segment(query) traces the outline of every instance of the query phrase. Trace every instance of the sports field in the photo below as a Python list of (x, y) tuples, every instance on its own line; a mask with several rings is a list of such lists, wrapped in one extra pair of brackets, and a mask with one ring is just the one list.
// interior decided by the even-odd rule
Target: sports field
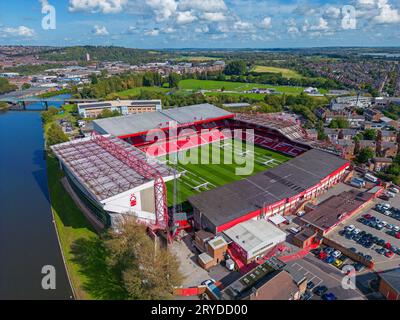
[(302, 76), (294, 70), (289, 69), (285, 68), (274, 67), (266, 66), (255, 66), (252, 70), (253, 72), (260, 73), (281, 73), (284, 78), (302, 78)]
[[(234, 147), (233, 139), (224, 141), (180, 152), (177, 158), (184, 156), (192, 159), (196, 159), (198, 163), (193, 163), (183, 164), (179, 159), (176, 167), (181, 175), (178, 181), (178, 187), (177, 204), (182, 203), (186, 201), (189, 196), (212, 189), (236, 181), (277, 166), (291, 158), (281, 154), (255, 146), (253, 151), (249, 149), (243, 144), (242, 148)], [(236, 168), (242, 168), (246, 167), (245, 161), (254, 164), (253, 170), (248, 175), (236, 175)], [(168, 201), (169, 205), (173, 205), (173, 181), (167, 182), (168, 194)], [(219, 149), (219, 164), (213, 164), (211, 156), (214, 148)], [(172, 167), (175, 167), (170, 160), (177, 156), (171, 155), (167, 157), (159, 157), (160, 162), (168, 162)], [(228, 158), (231, 154), (232, 163), (223, 160)], [(218, 160), (218, 157), (213, 158)]]
[(205, 80), (187, 79), (179, 81), (179, 88), (183, 90), (221, 90), (223, 87), (225, 91), (232, 91), (241, 92), (249, 90), (253, 88), (269, 88), (274, 89), (279, 92), (290, 94), (298, 94), (302, 93), (304, 89), (303, 87), (285, 86), (278, 86), (265, 84), (253, 83), (232, 82), (226, 81)]

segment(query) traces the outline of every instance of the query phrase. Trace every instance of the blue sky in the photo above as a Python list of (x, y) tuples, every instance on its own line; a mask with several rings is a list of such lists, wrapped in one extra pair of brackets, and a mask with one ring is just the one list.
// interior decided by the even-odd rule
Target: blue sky
[[(336, 46), (400, 46), (400, 0), (240, 0), (13, 0), (0, 2), (0, 44), (41, 45), (114, 45), (138, 48), (262, 48)], [(48, 5), (54, 6), (56, 15), (56, 30), (46, 30), (42, 28), (42, 6), (46, 9)], [(352, 16), (346, 20), (346, 11)]]

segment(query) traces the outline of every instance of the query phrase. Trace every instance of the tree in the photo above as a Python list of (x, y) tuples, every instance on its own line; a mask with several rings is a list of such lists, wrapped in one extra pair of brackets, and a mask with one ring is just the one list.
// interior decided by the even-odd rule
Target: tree
[(176, 73), (170, 73), (168, 77), (168, 81), (170, 89), (171, 88), (178, 88), (179, 84), (179, 82), (181, 79), (181, 77)]
[(47, 111), (43, 111), (41, 114), (42, 119), (43, 123), (50, 123), (48, 122), (52, 121), (53, 117), (58, 114), (59, 110), (55, 107), (49, 107)]
[(119, 111), (115, 110), (111, 111), (110, 109), (105, 108), (105, 110), (104, 108), (100, 114), (99, 114), (97, 118), (108, 118), (118, 116), (122, 115), (121, 114)]
[(333, 119), (329, 125), (329, 128), (341, 128), (339, 129), (349, 128), (350, 126), (348, 120), (342, 117), (338, 117), (338, 118)]
[(377, 136), (377, 131), (374, 129), (366, 129), (364, 132), (364, 139), (367, 140), (375, 140)]
[(25, 83), (20, 87), (24, 90), (28, 89), (32, 86), (28, 83)]
[(147, 234), (144, 226), (137, 223), (132, 219), (127, 219), (119, 228), (118, 233), (109, 231), (105, 240), (105, 245), (110, 254), (109, 265), (113, 268), (118, 271), (126, 289), (131, 299), (165, 299), (172, 298), (172, 292), (173, 288), (180, 285), (183, 279), (178, 270), (179, 264), (175, 256), (170, 253), (167, 249), (159, 247)]
[(93, 83), (93, 85), (98, 83), (98, 79), (96, 74), (94, 73), (93, 73), (89, 75), (89, 78), (91, 82), (92, 85)]
[(232, 61), (227, 64), (225, 68), (224, 73), (227, 75), (242, 75), (246, 73), (247, 69), (247, 65), (245, 61), (239, 60), (235, 60), (237, 61)]
[(61, 126), (56, 123), (52, 123), (50, 127), (47, 132), (47, 145), (50, 146), (64, 142), (69, 141), (69, 139), (63, 131), (61, 127)]
[(371, 148), (367, 147), (360, 150), (356, 158), (357, 162), (360, 163), (367, 163), (369, 159), (373, 158), (374, 156), (374, 152)]

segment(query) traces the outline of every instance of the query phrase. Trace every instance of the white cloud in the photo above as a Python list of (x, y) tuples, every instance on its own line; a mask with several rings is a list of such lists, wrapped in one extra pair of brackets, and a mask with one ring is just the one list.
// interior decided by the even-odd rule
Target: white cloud
[(388, 3), (388, 0), (377, 0), (377, 5), (380, 11), (379, 14), (373, 19), (378, 23), (383, 24), (400, 23), (400, 15), (398, 10), (392, 8), (391, 4)]
[(144, 35), (145, 34), (147, 36), (158, 36), (160, 32), (159, 29), (153, 29), (145, 31)]
[(228, 38), (228, 35), (226, 34), (215, 34), (211, 36), (211, 39), (214, 40), (220, 40)]
[(339, 18), (341, 11), (339, 8), (331, 6), (329, 6), (325, 11), (325, 16), (329, 18), (333, 18), (335, 19)]
[(329, 29), (328, 23), (324, 18), (320, 17), (317, 25), (313, 25), (309, 27), (310, 30), (315, 31), (325, 31)]
[(163, 29), (163, 32), (168, 34), (175, 33), (176, 31), (176, 29), (172, 27), (167, 27)]
[(153, 10), (156, 15), (156, 20), (159, 21), (163, 21), (168, 19), (176, 13), (178, 4), (175, 0), (145, 0), (146, 4)]
[(205, 12), (204, 14), (203, 12), (202, 18), (205, 20), (213, 22), (219, 22), (224, 21), (227, 19), (224, 13), (220, 12)]
[(266, 17), (262, 20), (261, 24), (262, 28), (266, 29), (270, 28), (272, 20), (271, 17)]
[(253, 25), (251, 23), (239, 20), (240, 21), (235, 22), (233, 27), (234, 27), (235, 30), (242, 31), (248, 31), (252, 29), (253, 27)]
[(129, 26), (125, 32), (123, 33), (128, 34), (133, 34), (138, 33), (139, 30), (138, 29), (136, 26)]
[(193, 22), (198, 19), (196, 18), (198, 17), (194, 16), (192, 11), (185, 11), (181, 12), (178, 12), (177, 15), (176, 20), (178, 24), (188, 24)]
[(35, 36), (35, 31), (32, 29), (25, 26), (20, 26), (16, 27), (6, 27), (0, 28), (0, 36), (4, 38), (13, 37), (20, 37), (29, 38)]
[(189, 10), (191, 9), (200, 11), (205, 12), (218, 12), (227, 10), (227, 6), (223, 0), (181, 0), (179, 3), (179, 9), (182, 10)]
[(289, 26), (287, 30), (288, 33), (291, 34), (298, 34), (300, 33), (299, 29), (295, 26)]
[(95, 25), (92, 31), (93, 34), (97, 36), (105, 36), (109, 35), (109, 33), (105, 26)]
[(69, 12), (86, 11), (93, 12), (99, 12), (107, 14), (114, 13), (118, 13), (122, 11), (124, 7), (128, 2), (128, 0), (69, 0)]
[(207, 33), (209, 32), (209, 28), (208, 26), (205, 26), (201, 27), (196, 27), (194, 31), (197, 33)]

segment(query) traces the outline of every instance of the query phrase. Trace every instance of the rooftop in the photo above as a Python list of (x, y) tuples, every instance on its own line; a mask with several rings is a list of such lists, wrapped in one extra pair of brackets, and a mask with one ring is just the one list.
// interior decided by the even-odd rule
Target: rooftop
[(118, 117), (94, 120), (95, 126), (103, 132), (100, 133), (107, 133), (116, 136), (121, 136), (144, 132), (154, 129), (168, 127), (169, 123), (174, 122), (178, 124), (187, 124), (199, 121), (234, 115), (222, 109), (210, 104), (199, 104), (190, 106), (160, 110), (150, 113), (134, 114)]
[(293, 159), (279, 166), (252, 176), (223, 186), (218, 188), (189, 197), (189, 202), (211, 221), (214, 225), (219, 226), (232, 221), (249, 213), (280, 201), (281, 200), (292, 197), (320, 183), (323, 179), (336, 170), (349, 162), (339, 157), (320, 150), (312, 149)]
[(271, 241), (271, 239), (278, 237), (283, 235), (286, 236), (285, 232), (276, 227), (266, 220), (248, 220), (237, 225), (223, 232), (227, 235), (227, 236), (242, 247), (246, 251), (250, 251), (259, 246)]
[(161, 104), (161, 100), (113, 100), (109, 101), (100, 102), (84, 103), (79, 103), (78, 106), (79, 109), (94, 108), (114, 107), (127, 106), (135, 106), (139, 105), (141, 106), (146, 105), (150, 105)]
[[(93, 137), (89, 137), (60, 144), (51, 147), (57, 158), (61, 160), (66, 169), (71, 172), (74, 176), (92, 195), (96, 199), (100, 201), (104, 200), (116, 195), (130, 190), (140, 186), (145, 183), (154, 180), (142, 175), (125, 161), (122, 161), (113, 154), (98, 143)], [(124, 150), (136, 161), (142, 161), (144, 165), (148, 164), (144, 153), (120, 139), (110, 136), (107, 140)], [(151, 164), (151, 168), (155, 169), (163, 176), (171, 176), (170, 168), (160, 164)]]
[(395, 268), (397, 269), (393, 269), (379, 273), (380, 278), (381, 278), (390, 285), (393, 289), (397, 291), (397, 293), (400, 293), (400, 268)]
[(345, 217), (353, 212), (370, 199), (373, 195), (367, 193), (363, 193), (355, 190), (350, 190), (337, 195), (335, 195), (327, 199), (314, 208), (315, 209), (305, 214), (301, 219), (306, 223), (308, 223), (322, 230), (328, 230)]

